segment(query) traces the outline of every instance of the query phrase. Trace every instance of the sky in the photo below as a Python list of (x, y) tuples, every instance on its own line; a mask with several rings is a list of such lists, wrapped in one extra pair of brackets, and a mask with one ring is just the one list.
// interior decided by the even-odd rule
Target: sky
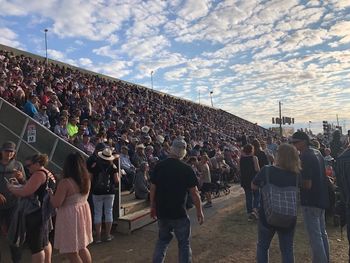
[(282, 104), (282, 115), (295, 118), (295, 128), (310, 128), (316, 133), (321, 131), (323, 119), (337, 125), (337, 118), (344, 131), (350, 129), (350, 0), (309, 1), (293, 0), (265, 1), (237, 0), (156, 0), (152, 1), (130, 0), (83, 0), (54, 0), (36, 1), (20, 0), (8, 1), (0, 0), (0, 43), (36, 54), (45, 56), (45, 28), (47, 29), (48, 57), (86, 69), (152, 88), (153, 79), (153, 89), (209, 106), (219, 108), (265, 127), (273, 126), (270, 119), (279, 115), (279, 100)]

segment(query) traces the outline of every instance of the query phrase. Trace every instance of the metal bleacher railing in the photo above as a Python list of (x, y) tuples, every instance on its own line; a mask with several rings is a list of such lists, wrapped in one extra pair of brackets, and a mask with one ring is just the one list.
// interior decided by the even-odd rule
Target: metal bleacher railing
[(22, 161), (26, 158), (31, 156), (36, 153), (46, 153), (49, 157), (49, 169), (57, 175), (61, 174), (65, 158), (69, 153), (79, 151), (87, 158), (87, 155), (74, 146), (65, 141), (49, 130), (44, 127), (14, 106), (9, 103), (2, 98), (0, 98), (0, 133), (1, 143), (9, 140), (15, 142), (17, 146), (17, 159)]
[[(6, 101), (2, 98), (0, 98), (0, 145), (4, 142), (9, 140), (15, 142), (17, 147), (16, 157), (18, 160), (23, 162), (26, 158), (38, 153), (45, 153), (48, 155), (49, 159), (48, 169), (54, 173), (58, 178), (61, 175), (65, 159), (68, 154), (74, 152), (80, 152), (85, 158), (89, 158), (84, 152), (67, 142), (45, 127), (40, 124), (20, 110)], [(120, 184), (118, 184), (119, 190), (116, 197), (117, 202), (114, 207), (116, 208), (115, 214), (120, 216), (124, 215), (121, 209), (121, 197)]]

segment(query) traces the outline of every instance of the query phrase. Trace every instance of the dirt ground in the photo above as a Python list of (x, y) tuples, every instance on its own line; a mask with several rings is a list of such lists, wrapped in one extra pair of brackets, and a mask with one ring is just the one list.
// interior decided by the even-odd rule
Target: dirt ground
[[(242, 196), (238, 197), (231, 194), (214, 200), (214, 204), (213, 208), (205, 209), (206, 222), (201, 226), (192, 220), (192, 240), (193, 262), (232, 262), (247, 263), (255, 262), (256, 242), (256, 222), (248, 222), (244, 210), (244, 205)], [(153, 249), (157, 236), (157, 224), (155, 223), (136, 231), (129, 235), (115, 234), (115, 238), (112, 242), (89, 246), (93, 258), (93, 262), (101, 263), (118, 262), (151, 262)], [(331, 262), (339, 263), (347, 262), (347, 251), (348, 247), (345, 232), (343, 239), (340, 241), (340, 230), (329, 225), (327, 229), (329, 236), (331, 252)], [(301, 215), (298, 222), (295, 238), (295, 263), (304, 263), (311, 262), (308, 241), (303, 228)], [(274, 238), (270, 251), (270, 263), (281, 262), (278, 246), (278, 240)], [(169, 248), (165, 262), (177, 262), (177, 247), (176, 240), (173, 240)], [(56, 252), (53, 256), (53, 263), (64, 262), (69, 262)], [(23, 262), (30, 262), (30, 256), (27, 250)], [(5, 254), (2, 262), (10, 262), (8, 258), (8, 253)], [(3, 239), (0, 243), (1, 251), (5, 249)], [(193, 218), (194, 212), (194, 208), (190, 212), (191, 218)]]

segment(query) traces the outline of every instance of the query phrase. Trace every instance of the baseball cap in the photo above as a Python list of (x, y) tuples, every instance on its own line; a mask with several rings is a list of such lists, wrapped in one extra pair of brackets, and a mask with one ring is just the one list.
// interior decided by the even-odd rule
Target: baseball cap
[(291, 139), (290, 140), (291, 143), (299, 142), (301, 141), (305, 141), (307, 145), (310, 145), (310, 140), (309, 136), (304, 132), (298, 131), (293, 134)]
[(11, 141), (6, 141), (8, 142), (5, 142), (2, 146), (1, 150), (4, 151), (15, 152), (16, 150), (16, 145), (15, 143)]

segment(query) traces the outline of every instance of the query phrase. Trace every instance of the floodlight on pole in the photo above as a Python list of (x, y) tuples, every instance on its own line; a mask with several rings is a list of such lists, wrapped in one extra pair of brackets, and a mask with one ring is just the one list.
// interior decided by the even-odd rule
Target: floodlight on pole
[(154, 71), (152, 69), (151, 74), (151, 88), (153, 91), (153, 75)]
[(47, 39), (47, 35), (48, 29), (46, 29), (44, 30), (45, 34), (45, 44), (46, 58), (46, 65), (48, 65), (48, 50)]
[(212, 97), (213, 91), (210, 91), (211, 107), (212, 106), (213, 108), (213, 102)]

